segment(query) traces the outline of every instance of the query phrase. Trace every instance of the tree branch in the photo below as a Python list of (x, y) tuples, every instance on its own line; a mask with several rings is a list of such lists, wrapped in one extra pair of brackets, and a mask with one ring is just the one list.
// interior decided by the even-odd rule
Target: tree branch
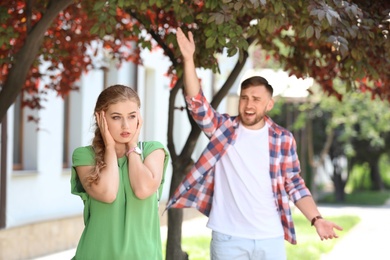
[(4, 85), (0, 93), (0, 120), (2, 120), (8, 109), (14, 102), (21, 91), (26, 80), (30, 68), (37, 56), (44, 37), (45, 33), (59, 13), (71, 4), (72, 4), (74, 0), (55, 0), (50, 2), (46, 11), (39, 22), (36, 23), (29, 34), (27, 35), (25, 43), (15, 56), (15, 58)]

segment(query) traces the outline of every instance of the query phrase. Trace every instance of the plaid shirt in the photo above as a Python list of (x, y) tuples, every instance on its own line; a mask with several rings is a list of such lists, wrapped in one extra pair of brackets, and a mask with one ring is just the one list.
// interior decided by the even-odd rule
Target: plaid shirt
[[(197, 209), (206, 216), (209, 216), (212, 204), (213, 196), (215, 167), (216, 163), (226, 152), (229, 146), (234, 144), (237, 135), (236, 130), (240, 121), (239, 116), (231, 117), (226, 114), (220, 114), (213, 109), (207, 101), (201, 90), (198, 95), (192, 98), (186, 97), (188, 107), (194, 119), (210, 140), (210, 141), (198, 160), (184, 179), (168, 202), (167, 209), (171, 208), (178, 208), (193, 207)], [(296, 236), (289, 201), (290, 198), (294, 203), (305, 196), (312, 196), (309, 191), (300, 175), (300, 165), (296, 150), (296, 145), (295, 140), (291, 132), (274, 123), (267, 115), (264, 120), (269, 127), (270, 171), (272, 189), (279, 212), (284, 232), (284, 238), (292, 244), (296, 244)]]

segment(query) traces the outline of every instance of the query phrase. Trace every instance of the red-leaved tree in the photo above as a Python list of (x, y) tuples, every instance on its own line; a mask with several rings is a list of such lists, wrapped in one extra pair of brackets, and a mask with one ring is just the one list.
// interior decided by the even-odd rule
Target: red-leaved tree
[[(338, 78), (345, 82), (350, 91), (370, 91), (375, 96), (390, 100), (389, 21), (389, 2), (384, 0), (371, 3), (363, 0), (346, 1), (336, 0), (285, 1), (247, 0), (152, 0), (148, 1), (140, 0), (127, 1), (121, 0), (37, 0), (15, 1), (1, 1), (0, 8), (0, 90), (0, 120), (20, 93), (24, 93), (23, 104), (35, 108), (41, 108), (41, 101), (47, 91), (53, 90), (65, 97), (74, 87), (73, 83), (80, 78), (81, 73), (102, 64), (95, 60), (96, 46), (103, 46), (107, 52), (120, 63), (124, 60), (131, 60), (140, 64), (139, 49), (160, 47), (173, 64), (167, 73), (173, 79), (169, 100), (168, 147), (172, 157), (173, 174), (170, 192), (171, 195), (192, 164), (191, 156), (200, 133), (195, 123), (189, 118), (192, 128), (184, 147), (177, 148), (173, 142), (174, 108), (175, 99), (183, 85), (181, 61), (175, 38), (175, 30), (177, 26), (193, 32), (197, 47), (195, 58), (197, 66), (218, 72), (218, 62), (216, 55), (226, 49), (230, 56), (238, 54), (240, 58), (224, 84), (213, 98), (212, 103), (216, 108), (226, 95), (238, 76), (248, 56), (247, 51), (250, 44), (257, 44), (278, 60), (285, 70), (300, 77), (313, 77), (327, 94), (337, 96), (341, 101), (342, 97), (333, 87), (333, 79)], [(181, 234), (182, 210), (176, 209), (168, 211), (168, 228), (167, 259), (186, 259), (186, 253), (181, 250)], [(48, 77), (52, 80), (42, 89), (36, 88), (41, 77)], [(51, 64), (47, 70), (41, 71), (40, 64)], [(133, 51), (123, 52), (121, 46), (128, 46)]]

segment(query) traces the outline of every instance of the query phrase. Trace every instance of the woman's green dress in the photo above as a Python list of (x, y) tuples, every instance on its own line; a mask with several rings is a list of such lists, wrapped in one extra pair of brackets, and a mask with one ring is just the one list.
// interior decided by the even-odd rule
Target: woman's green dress
[(90, 197), (84, 190), (76, 172), (74, 167), (89, 165), (95, 165), (94, 152), (92, 146), (80, 147), (74, 150), (73, 157), (73, 163), (71, 181), (71, 190), (72, 194), (80, 196), (84, 203), (84, 221), (85, 227), (79, 242), (74, 260), (120, 260), (124, 259), (139, 260), (162, 260), (162, 251), (160, 231), (160, 221), (158, 211), (158, 199), (161, 195), (164, 178), (169, 156), (160, 142), (143, 142), (143, 158), (147, 157), (151, 152), (157, 149), (164, 149), (166, 155), (164, 162), (164, 172), (160, 189), (154, 194), (146, 199), (141, 200), (136, 197), (131, 187), (128, 172), (128, 161), (127, 156), (118, 159), (118, 163), (120, 179), (118, 192), (116, 200), (112, 203), (106, 203), (98, 201)]

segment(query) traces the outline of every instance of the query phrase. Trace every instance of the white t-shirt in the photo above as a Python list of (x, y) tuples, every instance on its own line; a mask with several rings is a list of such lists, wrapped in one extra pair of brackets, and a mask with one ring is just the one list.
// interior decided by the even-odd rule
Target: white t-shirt
[(269, 153), (268, 128), (267, 123), (262, 129), (256, 130), (251, 130), (246, 128), (239, 124), (236, 142), (230, 147), (225, 155), (217, 162), (215, 170), (215, 181), (213, 202), (207, 226), (215, 231), (234, 236), (252, 239), (263, 239), (283, 236), (283, 230), (275, 199), (272, 190), (269, 165)]

